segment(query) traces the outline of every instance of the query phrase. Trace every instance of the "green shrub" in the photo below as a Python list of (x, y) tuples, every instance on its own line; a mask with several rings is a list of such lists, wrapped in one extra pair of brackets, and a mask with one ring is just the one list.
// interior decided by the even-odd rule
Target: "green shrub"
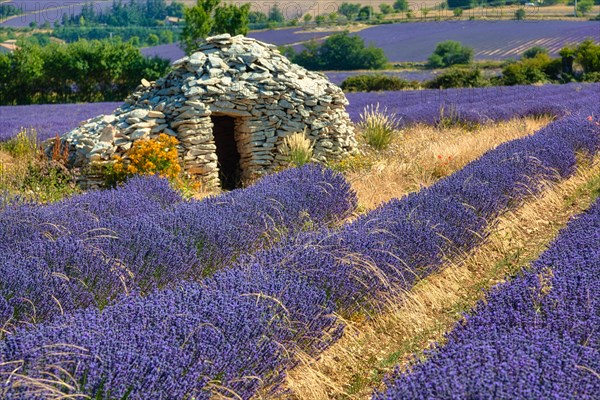
[(515, 19), (518, 20), (523, 20), (526, 18), (526, 14), (525, 9), (521, 8), (520, 8), (515, 11)]
[(397, 77), (381, 74), (365, 74), (363, 75), (357, 75), (346, 78), (342, 83), (341, 87), (344, 91), (349, 92), (385, 91), (409, 89), (416, 89), (421, 85), (416, 81), (410, 81)]
[(397, 11), (408, 11), (409, 9), (409, 5), (407, 0), (395, 0), (394, 4), (393, 5), (393, 9)]
[(525, 59), (534, 58), (539, 54), (548, 54), (548, 50), (546, 48), (539, 46), (534, 46), (523, 52), (521, 56), (521, 59)]
[(38, 149), (37, 134), (35, 130), (20, 129), (22, 130), (14, 137), (5, 142), (0, 144), (1, 148), (7, 152), (13, 157), (18, 158), (35, 155)]
[(52, 159), (48, 158), (41, 150), (37, 143), (35, 131), (22, 130), (16, 137), (0, 145), (0, 149), (15, 159), (4, 165), (0, 165), (0, 193), (15, 194), (22, 198), (41, 203), (57, 201), (78, 191), (74, 173), (65, 166), (65, 158), (62, 153), (63, 147), (52, 148)]
[(384, 108), (381, 112), (379, 109), (379, 104), (375, 105), (367, 106), (360, 115), (360, 120), (358, 124), (359, 129), (360, 129), (367, 144), (377, 150), (382, 150), (388, 147), (392, 140), (394, 135), (399, 127), (399, 120), (395, 113), (388, 113), (387, 108)]
[(582, 81), (585, 82), (600, 82), (600, 72), (597, 71), (595, 72), (584, 73), (581, 78)]
[(468, 9), (473, 7), (476, 3), (475, 1), (471, 0), (449, 0), (447, 1), (449, 9)]
[(452, 67), (452, 68), (431, 80), (426, 82), (425, 86), (428, 88), (434, 88), (436, 89), (449, 88), (480, 87), (489, 86), (490, 84), (489, 80), (485, 79), (478, 68), (466, 68)]
[(297, 54), (290, 50), (286, 50), (286, 54), (291, 57), (292, 61), (306, 68), (316, 70), (344, 70), (367, 69), (381, 69), (385, 67), (387, 60), (383, 50), (372, 45), (366, 46), (364, 41), (361, 37), (354, 35), (350, 35), (348, 31), (331, 35), (320, 45), (314, 42), (309, 42), (305, 44), (305, 50)]
[(592, 0), (578, 0), (577, 5), (577, 11), (583, 15), (584, 15), (591, 11), (593, 7), (594, 3)]
[(503, 76), (503, 81), (505, 85), (522, 85), (538, 83), (547, 83), (550, 79), (547, 73), (551, 73), (559, 68), (560, 68), (560, 59), (558, 63), (550, 58), (547, 54), (538, 54), (536, 57), (522, 60), (509, 65), (504, 68), (502, 72)]
[(27, 170), (19, 188), (21, 193), (25, 193), (25, 196), (42, 203), (55, 202), (72, 195), (78, 191), (76, 184), (76, 179), (74, 173), (63, 164), (57, 161), (49, 160), (34, 160), (29, 162)]
[(459, 64), (470, 64), (473, 59), (474, 52), (472, 48), (462, 45), (460, 42), (449, 40), (437, 44), (436, 48), (428, 60), (427, 66), (431, 68), (441, 68)]
[(594, 43), (594, 41), (590, 39), (586, 39), (575, 48), (575, 60), (582, 66), (584, 73), (596, 72), (600, 72), (600, 45)]

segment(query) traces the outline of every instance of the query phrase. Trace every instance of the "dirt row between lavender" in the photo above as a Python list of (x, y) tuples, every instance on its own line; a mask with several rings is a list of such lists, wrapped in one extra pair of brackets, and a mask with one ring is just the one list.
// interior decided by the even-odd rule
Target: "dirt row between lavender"
[(399, 365), (405, 370), (410, 361), (423, 356), (423, 352), (435, 343), (444, 343), (444, 334), (462, 319), (462, 315), (485, 297), (485, 291), (516, 274), (535, 260), (573, 216), (585, 210), (600, 193), (600, 156), (592, 162), (581, 160), (576, 175), (546, 189), (539, 195), (529, 199), (515, 211), (506, 213), (497, 222), (485, 243), (459, 259), (449, 260), (441, 271), (424, 279), (407, 293), (398, 293), (390, 298), (388, 306), (382, 313), (357, 321), (349, 321), (344, 336), (317, 359), (299, 355), (300, 365), (289, 373), (286, 385), (289, 392), (283, 397), (297, 399), (368, 399), (375, 389), (382, 389), (382, 378)]

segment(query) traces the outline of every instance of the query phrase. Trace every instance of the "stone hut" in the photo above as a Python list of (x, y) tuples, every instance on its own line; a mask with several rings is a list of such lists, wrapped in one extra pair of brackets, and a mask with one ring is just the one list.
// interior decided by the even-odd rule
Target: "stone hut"
[(320, 162), (340, 158), (356, 151), (353, 128), (345, 108), (348, 102), (343, 92), (320, 73), (312, 72), (290, 62), (272, 45), (241, 36), (225, 34), (206, 39), (195, 53), (174, 62), (172, 72), (155, 82), (144, 81), (112, 115), (103, 115), (87, 121), (61, 138), (69, 145), (69, 162), (74, 167), (83, 167), (82, 184), (89, 186), (97, 179), (86, 166), (110, 162), (116, 155), (125, 157), (134, 141), (166, 133), (178, 138), (180, 160), (183, 170), (209, 184), (231, 188), (286, 164), (288, 158), (280, 152), (284, 137), (297, 132), (304, 132), (314, 145), (313, 160)]

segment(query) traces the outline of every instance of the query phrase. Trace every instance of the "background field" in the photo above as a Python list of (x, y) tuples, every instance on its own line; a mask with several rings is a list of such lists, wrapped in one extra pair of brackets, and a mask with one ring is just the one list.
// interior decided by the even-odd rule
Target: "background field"
[[(509, 58), (517, 58), (525, 50), (534, 46), (546, 47), (554, 57), (563, 46), (581, 42), (588, 37), (600, 43), (600, 22), (590, 21), (476, 21), (446, 21), (401, 23), (371, 26), (367, 26), (355, 33), (367, 42), (383, 49), (390, 62), (422, 62), (427, 60), (439, 42), (446, 40), (455, 40), (475, 49), (475, 60), (501, 60)], [(312, 39), (322, 41), (331, 34), (331, 30), (323, 30), (306, 32), (301, 28), (292, 28), (252, 32), (247, 36), (278, 45), (291, 45), (299, 52), (303, 47), (302, 42)], [(175, 44), (142, 49), (144, 55), (155, 55), (172, 60), (182, 57), (185, 53)]]

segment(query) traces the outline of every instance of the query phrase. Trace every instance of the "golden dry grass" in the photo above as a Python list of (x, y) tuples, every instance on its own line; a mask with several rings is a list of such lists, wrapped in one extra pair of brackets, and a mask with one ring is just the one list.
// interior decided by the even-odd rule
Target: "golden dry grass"
[(420, 282), (409, 293), (399, 294), (391, 298), (386, 311), (367, 322), (350, 324), (343, 337), (316, 360), (300, 354), (301, 365), (289, 372), (286, 386), (292, 392), (284, 398), (320, 400), (325, 399), (369, 399), (373, 389), (381, 385), (381, 378), (397, 365), (406, 366), (414, 355), (418, 356), (434, 342), (443, 342), (443, 335), (461, 318), (462, 312), (469, 310), (483, 295), (484, 291), (525, 267), (528, 263), (537, 258), (555, 236), (560, 228), (564, 227), (571, 216), (580, 212), (591, 204), (593, 195), (600, 193), (600, 156), (592, 163), (584, 163), (574, 176), (544, 191), (541, 195), (531, 198), (520, 208), (501, 217), (485, 243), (459, 260), (447, 263), (445, 268)]
[(370, 168), (359, 168), (355, 171), (346, 172), (346, 176), (357, 193), (360, 205), (367, 209), (371, 209), (389, 200), (430, 185), (442, 177), (448, 175), (461, 168), (469, 162), (480, 157), (484, 153), (504, 142), (529, 135), (549, 123), (550, 118), (537, 118), (516, 119), (496, 124), (485, 125), (472, 131), (467, 131), (460, 127), (441, 129), (429, 126), (414, 126), (401, 131), (395, 138), (387, 151), (377, 152), (366, 150), (366, 157), (374, 162)]

